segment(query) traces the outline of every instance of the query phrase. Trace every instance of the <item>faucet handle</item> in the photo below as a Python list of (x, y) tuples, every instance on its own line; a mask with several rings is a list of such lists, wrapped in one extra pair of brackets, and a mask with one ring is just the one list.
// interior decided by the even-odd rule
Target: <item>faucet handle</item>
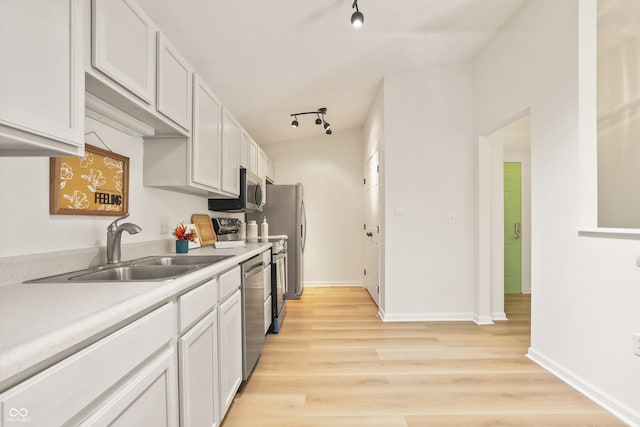
[(112, 222), (110, 224), (107, 228), (109, 230), (115, 230), (118, 226), (117, 222), (127, 218), (130, 216), (130, 213), (128, 213), (123, 216), (118, 218), (117, 218)]

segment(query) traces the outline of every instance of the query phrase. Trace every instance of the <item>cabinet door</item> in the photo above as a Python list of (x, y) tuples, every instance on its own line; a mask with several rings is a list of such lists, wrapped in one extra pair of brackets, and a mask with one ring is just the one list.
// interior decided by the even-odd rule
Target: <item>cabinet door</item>
[(220, 102), (207, 87), (198, 75), (194, 74), (194, 87), (193, 94), (194, 106), (193, 110), (194, 116), (192, 138), (192, 181), (213, 190), (221, 189), (221, 157), (222, 153), (221, 134), (221, 127), (222, 107)]
[(240, 186), (239, 179), (239, 158), (240, 136), (240, 128), (239, 124), (229, 112), (223, 110), (223, 117), (222, 130), (223, 134), (222, 143), (222, 190), (235, 195), (239, 195)]
[(0, 51), (2, 55), (0, 62), (0, 152), (4, 155), (36, 155), (81, 154), (84, 144), (84, 89), (82, 0), (41, 1), (35, 0), (22, 0), (17, 2), (0, 1)]
[(275, 182), (275, 165), (273, 161), (269, 158), (267, 156), (267, 165), (266, 178), (271, 182)]
[(178, 340), (180, 385), (180, 420), (182, 426), (203, 427), (214, 427), (218, 425), (219, 386), (218, 381), (218, 330), (217, 312), (214, 310), (192, 328), (182, 337)]
[(165, 116), (187, 130), (191, 129), (192, 90), (191, 90), (193, 70), (186, 61), (172, 45), (168, 41), (162, 33), (158, 33), (158, 41), (157, 110)]
[(241, 292), (239, 289), (219, 306), (219, 364), (220, 386), (220, 403), (221, 419), (223, 418), (232, 402), (241, 383), (242, 379), (242, 325), (241, 302)]
[(240, 148), (240, 166), (248, 169), (250, 165), (249, 164), (250, 137), (248, 133), (243, 129), (241, 129)]
[(175, 349), (170, 347), (147, 365), (135, 377), (128, 381), (119, 389), (115, 391), (111, 397), (92, 414), (78, 425), (85, 427), (98, 427), (102, 426), (121, 427), (155, 426), (160, 427), (178, 427), (177, 389), (175, 368), (176, 364)]
[(93, 33), (92, 66), (97, 69), (149, 104), (155, 104), (156, 45), (155, 40), (156, 27), (150, 19), (138, 5), (133, 0), (93, 0)]
[(256, 175), (258, 174), (258, 150), (259, 148), (257, 143), (251, 138), (250, 140), (249, 155), (249, 171)]
[(258, 148), (258, 171), (257, 173), (259, 177), (264, 179), (266, 178), (267, 170), (267, 159), (266, 155), (263, 150), (259, 147)]

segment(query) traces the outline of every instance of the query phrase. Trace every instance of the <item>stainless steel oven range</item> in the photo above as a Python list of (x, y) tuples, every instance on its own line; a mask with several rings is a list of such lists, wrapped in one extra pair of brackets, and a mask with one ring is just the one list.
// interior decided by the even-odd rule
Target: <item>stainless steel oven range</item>
[(286, 313), (286, 298), (288, 287), (288, 270), (287, 247), (287, 236), (274, 236), (269, 239), (272, 244), (271, 279), (272, 311), (272, 322), (271, 331), (278, 334)]

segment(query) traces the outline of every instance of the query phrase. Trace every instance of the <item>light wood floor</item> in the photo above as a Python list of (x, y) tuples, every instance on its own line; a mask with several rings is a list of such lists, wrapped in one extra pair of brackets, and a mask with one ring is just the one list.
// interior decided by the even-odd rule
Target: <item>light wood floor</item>
[(288, 301), (288, 314), (279, 335), (268, 335), (263, 355), (253, 375), (235, 399), (222, 427), (415, 427), (466, 426), (547, 426), (551, 427), (624, 426), (617, 419), (525, 357), (530, 341), (530, 302), (528, 296), (508, 296), (505, 305), (509, 320), (490, 326), (479, 326), (469, 322), (383, 323), (377, 316), (377, 311), (364, 288), (306, 288), (301, 301)]

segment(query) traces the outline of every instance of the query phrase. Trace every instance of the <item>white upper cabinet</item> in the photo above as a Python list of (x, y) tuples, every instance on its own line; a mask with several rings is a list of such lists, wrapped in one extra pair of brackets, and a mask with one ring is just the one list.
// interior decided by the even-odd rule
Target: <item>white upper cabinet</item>
[(267, 159), (266, 179), (272, 183), (276, 182), (275, 181), (275, 165), (272, 159), (268, 157), (267, 158)]
[(192, 145), (192, 179), (195, 183), (215, 191), (221, 187), (221, 177), (222, 165), (220, 160), (222, 155), (221, 130), (222, 107), (221, 103), (198, 76), (194, 73), (193, 84), (193, 122)]
[(158, 33), (158, 63), (157, 86), (157, 110), (165, 116), (187, 130), (191, 130), (191, 113), (192, 75), (193, 71), (186, 61), (170, 43), (162, 33)]
[(130, 0), (93, 0), (92, 19), (93, 44), (92, 55), (92, 65), (131, 92), (149, 104), (155, 104), (156, 41), (155, 36), (157, 29), (151, 20), (135, 2)]
[(222, 144), (222, 191), (235, 195), (239, 195), (240, 186), (239, 177), (240, 139), (240, 125), (236, 120), (227, 110), (223, 110), (223, 118), (222, 129), (223, 133)]
[(258, 146), (257, 148), (258, 152), (257, 173), (257, 174), (260, 178), (264, 179), (266, 178), (267, 170), (267, 159), (266, 155), (262, 149)]
[(84, 109), (83, 4), (81, 0), (64, 0), (52, 1), (22, 0), (0, 2), (0, 51), (2, 55), (0, 62), (0, 155), (40, 156), (81, 155), (84, 149)]
[(244, 169), (249, 169), (249, 153), (251, 141), (249, 135), (244, 128), (241, 129), (240, 150), (240, 166), (246, 168)]
[(251, 138), (249, 148), (249, 165), (248, 169), (252, 174), (258, 175), (258, 153), (259, 147), (257, 143)]

